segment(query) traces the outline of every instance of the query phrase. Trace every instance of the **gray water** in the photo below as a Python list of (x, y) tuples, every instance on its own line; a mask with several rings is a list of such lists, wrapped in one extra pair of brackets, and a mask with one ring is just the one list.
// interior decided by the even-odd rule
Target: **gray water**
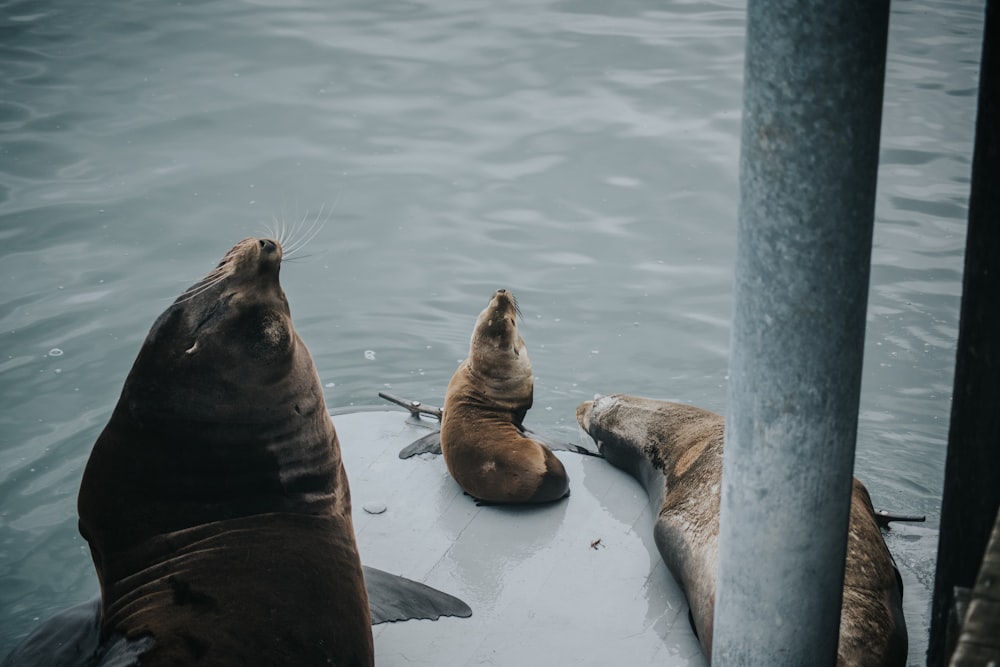
[[(596, 393), (620, 391), (685, 401), (724, 412), (737, 200), (744, 15), (742, 2), (352, 2), (219, 0), (194, 2), (0, 1), (0, 452), (0, 657), (39, 620), (97, 591), (89, 552), (76, 530), (75, 496), (90, 447), (106, 421), (148, 326), (176, 295), (207, 272), (236, 241), (282, 224), (304, 237), (316, 219), (323, 226), (281, 274), (297, 328), (315, 358), (331, 408), (376, 404), (379, 389), (438, 405), (457, 362), (465, 356), (473, 321), (497, 286), (515, 291), (525, 318), (522, 329), (536, 372), (535, 403), (526, 424), (580, 442), (574, 406)], [(896, 527), (886, 538), (904, 574), (912, 663), (922, 663), (933, 575), (960, 296), (983, 2), (895, 2), (891, 19), (875, 235), (856, 468), (878, 506), (927, 516), (927, 524)]]

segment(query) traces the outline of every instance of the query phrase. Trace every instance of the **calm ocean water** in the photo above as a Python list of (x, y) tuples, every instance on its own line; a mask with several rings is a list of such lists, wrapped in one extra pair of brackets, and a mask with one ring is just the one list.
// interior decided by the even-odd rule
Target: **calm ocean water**
[[(97, 591), (87, 546), (76, 532), (76, 493), (89, 449), (109, 416), (139, 346), (156, 316), (240, 239), (276, 226), (324, 224), (282, 276), (298, 330), (313, 352), (331, 407), (376, 404), (379, 389), (439, 405), (456, 363), (464, 357), (474, 318), (497, 286), (514, 290), (524, 315), (522, 330), (538, 376), (529, 426), (579, 441), (574, 406), (595, 393), (619, 391), (682, 400), (724, 412), (737, 200), (744, 15), (742, 2), (602, 3), (592, 1), (323, 3), (316, 0), (217, 0), (202, 2), (3, 0), (0, 13), (0, 472), (0, 657), (41, 619)], [(856, 470), (879, 506), (928, 516), (927, 523), (897, 527), (887, 538), (903, 572), (912, 663), (922, 662), (933, 576), (960, 294), (983, 2), (895, 2), (891, 19), (878, 201)]]

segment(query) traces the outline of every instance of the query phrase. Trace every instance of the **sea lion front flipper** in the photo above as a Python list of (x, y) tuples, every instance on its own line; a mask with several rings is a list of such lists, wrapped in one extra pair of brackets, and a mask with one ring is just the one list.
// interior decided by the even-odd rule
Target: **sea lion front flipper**
[(470, 607), (460, 599), (421, 583), (368, 566), (362, 566), (370, 606), (373, 626), (380, 623), (420, 619), (436, 620), (442, 616), (453, 616), (465, 618), (473, 615)]
[(100, 596), (64, 610), (39, 625), (0, 663), (5, 667), (15, 667), (21, 665), (50, 665), (58, 667), (83, 666), (96, 665), (100, 643)]
[(567, 451), (579, 454), (603, 458), (603, 455), (598, 452), (576, 444), (553, 439), (547, 436), (539, 434), (521, 426), (521, 430), (524, 435), (543, 444), (551, 450), (558, 451)]
[(418, 454), (427, 453), (441, 455), (442, 452), (441, 447), (440, 430), (437, 430), (415, 441), (400, 451), (399, 456), (400, 459), (406, 459)]
[(889, 523), (893, 521), (904, 522), (924, 522), (927, 518), (922, 515), (907, 515), (890, 512), (886, 510), (873, 510), (875, 520), (880, 528), (889, 529)]
[(129, 639), (119, 634), (114, 635), (103, 644), (99, 644), (99, 604), (100, 598), (96, 598), (98, 606), (93, 609), (98, 626), (94, 628), (91, 619), (87, 617), (92, 600), (61, 612), (41, 625), (10, 653), (0, 665), (4, 667), (35, 667), (42, 665), (49, 667), (136, 667), (140, 665), (143, 654), (152, 647), (154, 640), (148, 636)]

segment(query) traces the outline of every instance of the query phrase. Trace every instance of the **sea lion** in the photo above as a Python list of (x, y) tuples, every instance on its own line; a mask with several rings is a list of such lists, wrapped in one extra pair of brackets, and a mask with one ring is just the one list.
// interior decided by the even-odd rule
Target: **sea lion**
[[(692, 622), (706, 657), (711, 659), (718, 545), (719, 516), (724, 430), (724, 417), (698, 407), (619, 394), (599, 397), (581, 404), (576, 411), (579, 424), (594, 439), (607, 461), (632, 475), (644, 486), (654, 507), (659, 508), (654, 529), (654, 539), (662, 558), (688, 598)], [(905, 665), (908, 638), (902, 613), (902, 581), (882, 537), (867, 490), (856, 478), (853, 483), (838, 653), (838, 665)]]
[(282, 247), (278, 240), (248, 238), (236, 244), (209, 275), (184, 292), (154, 323), (125, 382), (122, 394), (86, 465), (78, 499), (79, 529), (89, 545), (101, 588), (100, 646), (131, 655), (144, 665), (205, 664), (373, 664), (372, 619), (352, 522), (350, 491), (338, 441), (311, 356), (292, 325), (288, 303), (279, 281)]
[(154, 323), (127, 378), (117, 406), (93, 448), (83, 476), (78, 501), (80, 532), (89, 544), (102, 590), (102, 637), (152, 638), (152, 645), (142, 656), (142, 664), (324, 662), (371, 665), (374, 656), (369, 607), (352, 524), (350, 494), (339, 445), (311, 356), (292, 325), (288, 303), (279, 281), (282, 245), (271, 239), (245, 239), (233, 247), (210, 274), (183, 293)]
[(516, 320), (519, 312), (515, 297), (508, 290), (498, 289), (489, 304), (479, 315), (472, 334), (468, 357), (453, 374), (446, 391), (440, 433), (441, 450), (450, 474), (466, 493), (481, 502), (502, 504), (551, 502), (569, 494), (568, 478), (564, 466), (548, 447), (524, 434), (522, 422), (533, 401), (533, 375), (525, 344), (519, 333)]

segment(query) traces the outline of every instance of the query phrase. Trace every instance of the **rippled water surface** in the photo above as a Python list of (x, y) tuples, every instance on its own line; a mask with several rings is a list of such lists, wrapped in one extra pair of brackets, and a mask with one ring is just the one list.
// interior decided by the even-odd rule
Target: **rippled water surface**
[[(297, 328), (313, 353), (332, 408), (376, 403), (379, 389), (439, 405), (456, 363), (465, 356), (474, 318), (497, 286), (514, 290), (524, 314), (522, 329), (538, 377), (528, 425), (580, 441), (573, 409), (596, 392), (620, 391), (681, 400), (724, 411), (737, 200), (744, 13), (741, 2), (351, 2), (219, 0), (191, 3), (28, 0), (0, 2), (0, 511), (0, 656), (38, 621), (97, 590), (89, 552), (76, 530), (75, 499), (84, 464), (150, 324), (173, 298), (208, 271), (237, 240), (281, 224), (325, 222), (297, 260), (286, 262), (282, 276)], [(893, 4), (863, 390), (856, 471), (880, 506), (928, 516), (927, 524), (896, 528), (887, 538), (904, 574), (912, 662), (920, 662), (926, 639), (954, 364), (983, 3), (926, 0)]]

